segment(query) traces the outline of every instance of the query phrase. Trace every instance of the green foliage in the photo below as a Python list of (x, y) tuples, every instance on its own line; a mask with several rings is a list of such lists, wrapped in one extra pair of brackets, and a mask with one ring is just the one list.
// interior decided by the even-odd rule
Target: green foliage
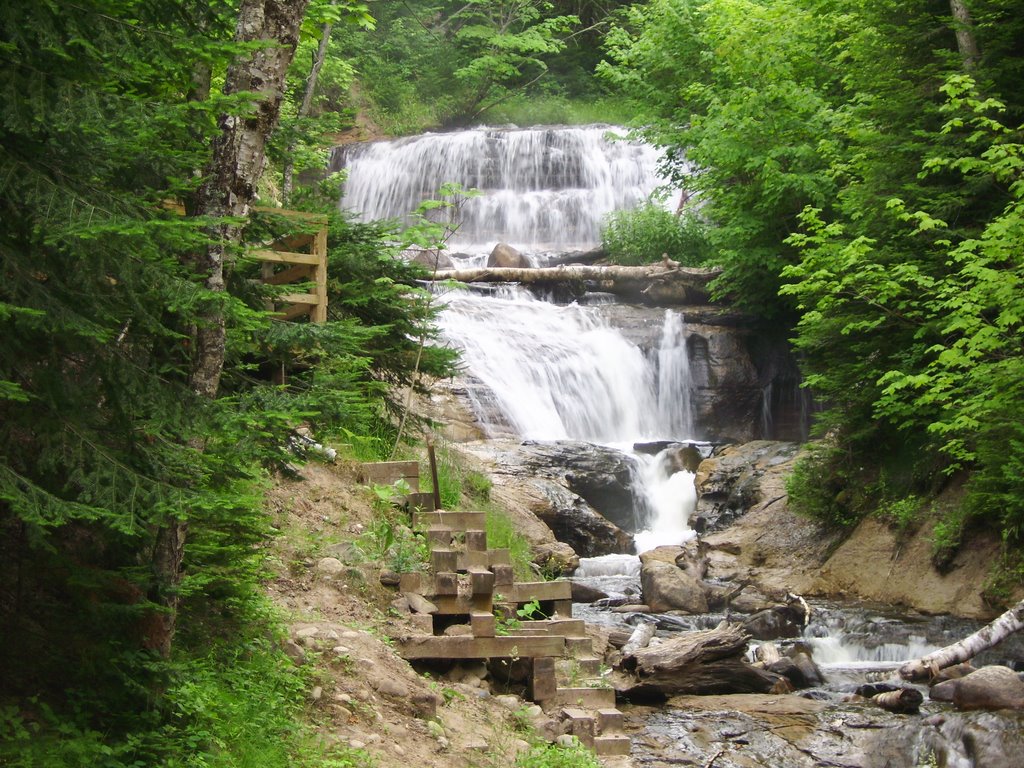
[(516, 579), (520, 581), (528, 581), (536, 578), (532, 566), (532, 552), (528, 541), (518, 532), (509, 516), (488, 504), (486, 519), (486, 530), (488, 543), (491, 548), (504, 548), (509, 550), (511, 561)]
[(599, 768), (600, 764), (598, 760), (591, 751), (577, 743), (570, 747), (561, 747), (549, 744), (539, 744), (534, 746), (527, 752), (520, 754), (517, 758), (515, 764), (516, 768)]
[(791, 507), (797, 513), (820, 520), (830, 525), (849, 528), (861, 519), (863, 513), (852, 509), (843, 493), (845, 487), (850, 478), (849, 473), (844, 470), (848, 456), (830, 441), (810, 445), (806, 453), (797, 463), (791, 475), (787, 478), (786, 487)]
[(664, 256), (688, 266), (697, 266), (709, 261), (710, 249), (704, 224), (694, 215), (687, 213), (677, 215), (655, 202), (649, 202), (637, 208), (614, 212), (608, 216), (602, 230), (602, 245), (610, 260), (617, 264), (634, 265), (660, 262)]
[(399, 573), (423, 571), (429, 560), (429, 548), (423, 534), (410, 530), (406, 516), (393, 506), (391, 499), (409, 492), (409, 486), (403, 479), (392, 485), (382, 485), (376, 484), (372, 486), (374, 516), (367, 530), (356, 540), (355, 545), (369, 561), (379, 563)]
[(900, 532), (905, 532), (911, 530), (920, 522), (923, 502), (920, 497), (913, 495), (898, 499), (887, 499), (880, 502), (875, 512), (877, 516), (883, 519)]
[[(538, 1), (480, 0), (451, 4), (427, 0), (374, 8), (377, 30), (350, 36), (341, 46), (360, 74), (358, 99), (376, 124), (389, 134), (398, 135), (478, 121), (512, 120), (526, 122), (551, 118), (550, 105), (543, 116), (533, 111), (532, 102), (537, 96), (551, 104), (582, 96), (589, 100), (602, 94), (591, 74), (598, 53), (597, 38), (613, 5), (584, 5)], [(610, 119), (608, 114), (590, 112), (585, 121)], [(578, 30), (583, 16), (587, 29)]]

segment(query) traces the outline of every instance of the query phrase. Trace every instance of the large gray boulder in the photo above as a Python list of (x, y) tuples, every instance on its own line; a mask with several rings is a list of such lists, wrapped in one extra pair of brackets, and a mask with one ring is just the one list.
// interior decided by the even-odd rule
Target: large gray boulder
[(675, 565), (656, 559), (649, 559), (641, 565), (641, 586), (643, 602), (653, 611), (658, 612), (678, 610), (693, 614), (708, 613), (708, 605), (704, 589), (700, 582)]
[(532, 266), (528, 258), (515, 248), (507, 243), (498, 243), (493, 249), (488, 258), (486, 264), (487, 267), (511, 268), (528, 268)]
[(1008, 667), (993, 665), (984, 667), (960, 679), (952, 682), (958, 683), (954, 688), (952, 700), (957, 708), (963, 710), (988, 709), (1024, 709), (1024, 683), (1019, 674)]

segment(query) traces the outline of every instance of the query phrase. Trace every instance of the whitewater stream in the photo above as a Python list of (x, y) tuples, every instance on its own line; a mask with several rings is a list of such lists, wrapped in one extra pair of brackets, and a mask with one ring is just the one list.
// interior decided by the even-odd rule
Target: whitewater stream
[[(689, 524), (697, 501), (693, 474), (665, 459), (669, 451), (633, 451), (634, 444), (692, 444), (705, 450), (708, 425), (696, 417), (686, 314), (678, 309), (648, 311), (642, 332), (618, 326), (605, 296), (583, 303), (559, 304), (514, 286), (480, 287), (439, 292), (445, 307), (440, 319), (445, 342), (460, 350), (463, 369), (461, 385), (482, 431), (489, 437), (542, 442), (571, 440), (619, 450), (629, 464), (637, 494), (635, 548), (638, 553), (663, 544), (681, 544), (696, 536)], [(938, 618), (900, 616), (883, 608), (812, 603), (813, 617), (803, 636), (782, 642), (784, 649), (798, 643), (821, 668), (826, 682), (805, 695), (817, 709), (781, 715), (752, 714), (714, 696), (690, 707), (665, 707), (648, 712), (642, 731), (634, 735), (633, 759), (644, 765), (745, 766), (946, 766), (956, 768), (1024, 765), (1020, 718), (955, 713), (929, 702), (920, 716), (908, 717), (841, 703), (855, 685), (888, 677), (899, 663), (944, 645), (972, 630), (971, 623)], [(599, 244), (601, 222), (609, 212), (637, 205), (664, 185), (657, 173), (658, 152), (605, 125), (578, 128), (480, 129), (339, 148), (333, 164), (349, 174), (341, 207), (367, 219), (401, 219), (449, 181), (483, 192), (459, 208), (459, 226), (448, 247), (464, 264), (480, 265), (497, 242), (509, 242), (537, 265)], [(624, 600), (639, 594), (639, 558), (629, 553), (582, 559), (576, 578)], [(659, 634), (714, 627), (724, 614), (666, 618)], [(574, 614), (592, 622), (621, 625), (638, 619), (600, 606), (575, 605)], [(753, 416), (765, 431), (771, 418), (767, 409)]]

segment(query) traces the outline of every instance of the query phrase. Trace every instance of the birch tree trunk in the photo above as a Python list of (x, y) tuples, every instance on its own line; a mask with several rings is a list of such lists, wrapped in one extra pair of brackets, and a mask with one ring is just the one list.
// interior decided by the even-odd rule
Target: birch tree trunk
[(974, 33), (973, 21), (964, 0), (950, 0), (950, 7), (954, 22), (954, 29), (958, 48), (965, 71), (970, 72), (977, 66), (980, 58), (980, 53)]
[[(277, 123), (289, 65), (293, 57), (308, 0), (242, 0), (234, 40), (241, 43), (265, 43), (260, 48), (239, 55), (226, 71), (224, 94), (253, 93), (254, 102), (246, 115), (226, 114), (219, 119), (220, 132), (213, 141), (212, 154), (197, 195), (195, 214), (218, 220), (208, 228), (209, 243), (206, 249), (194, 255), (190, 262), (209, 294), (199, 314), (191, 337), (193, 355), (188, 386), (199, 397), (213, 400), (217, 395), (225, 357), (225, 320), (220, 298), (225, 289), (224, 262), (240, 243), (241, 227), (225, 218), (245, 218), (256, 195), (257, 184), (266, 164), (265, 144)], [(182, 564), (187, 536), (187, 516), (169, 519), (157, 532), (152, 561), (156, 585), (156, 600), (163, 608), (150, 644), (165, 657), (169, 656), (175, 629)], [(189, 442), (198, 451), (205, 449), (201, 437)]]
[(1024, 628), (1024, 601), (1021, 601), (992, 622), (963, 640), (903, 665), (899, 670), (900, 677), (909, 680), (924, 680), (934, 675), (938, 670), (970, 659), (985, 650), (997, 644), (1011, 634)]

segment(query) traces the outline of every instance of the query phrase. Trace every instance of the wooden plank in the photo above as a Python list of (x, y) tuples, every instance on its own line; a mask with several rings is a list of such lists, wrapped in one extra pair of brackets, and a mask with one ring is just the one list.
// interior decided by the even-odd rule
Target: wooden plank
[(592, 688), (580, 687), (578, 688), (559, 688), (551, 699), (545, 701), (545, 707), (554, 704), (573, 707), (584, 707), (590, 709), (615, 708), (615, 691), (610, 688)]
[(309, 315), (311, 308), (309, 305), (301, 304), (292, 305), (275, 314), (276, 319), (287, 321), (303, 315)]
[(533, 659), (531, 679), (531, 698), (535, 701), (541, 701), (553, 697), (557, 689), (555, 670), (555, 659), (551, 657), (537, 657)]
[(511, 599), (524, 603), (534, 600), (543, 601), (571, 599), (571, 583), (565, 579), (560, 581), (538, 582), (521, 582), (515, 584)]
[(417, 659), (482, 659), (498, 657), (508, 658), (546, 656), (561, 656), (564, 646), (563, 639), (559, 637), (531, 636), (477, 638), (464, 636), (448, 637), (441, 636), (437, 637), (414, 636), (398, 644), (399, 655), (408, 660)]
[[(316, 268), (311, 265), (293, 265), (279, 272), (265, 275), (262, 279), (265, 284), (276, 285), (280, 285), (295, 282), (299, 280), (309, 281), (313, 276), (313, 272)], [(264, 269), (272, 266), (272, 262), (266, 262), (262, 265)]]
[(483, 638), (492, 638), (496, 636), (496, 622), (495, 617), (492, 613), (482, 612), (472, 612), (470, 619), (470, 623), (474, 637)]
[(433, 525), (441, 525), (449, 527), (454, 531), (480, 530), (485, 528), (487, 515), (483, 512), (457, 512), (438, 510), (438, 511), (420, 512), (415, 515), (414, 522), (414, 527), (429, 527)]
[[(360, 468), (357, 481), (364, 485), (377, 484), (392, 484), (401, 479), (405, 479), (414, 491), (418, 489), (419, 465), (417, 461), (393, 461), (389, 462), (371, 462), (362, 464)], [(414, 486), (412, 479), (416, 481)]]
[(626, 756), (630, 754), (631, 750), (631, 741), (629, 737), (623, 734), (609, 734), (595, 737), (593, 744), (594, 753), (600, 756)]
[(287, 218), (303, 220), (314, 222), (325, 226), (328, 222), (328, 218), (325, 214), (301, 211), (270, 206), (253, 206), (252, 210), (260, 213), (272, 215), (278, 215)]
[(316, 292), (320, 299), (311, 316), (312, 321), (316, 323), (323, 323), (327, 321), (328, 296), (327, 291), (327, 229), (326, 224), (315, 234), (312, 251), (318, 258), (314, 277), (316, 285)]
[(275, 297), (275, 302), (291, 304), (317, 305), (319, 301), (319, 297), (314, 294), (308, 293), (289, 293)]
[(277, 251), (266, 249), (254, 249), (247, 252), (246, 256), (254, 260), (292, 264), (301, 264), (317, 266), (320, 262), (320, 257), (315, 254), (308, 254), (284, 251)]

